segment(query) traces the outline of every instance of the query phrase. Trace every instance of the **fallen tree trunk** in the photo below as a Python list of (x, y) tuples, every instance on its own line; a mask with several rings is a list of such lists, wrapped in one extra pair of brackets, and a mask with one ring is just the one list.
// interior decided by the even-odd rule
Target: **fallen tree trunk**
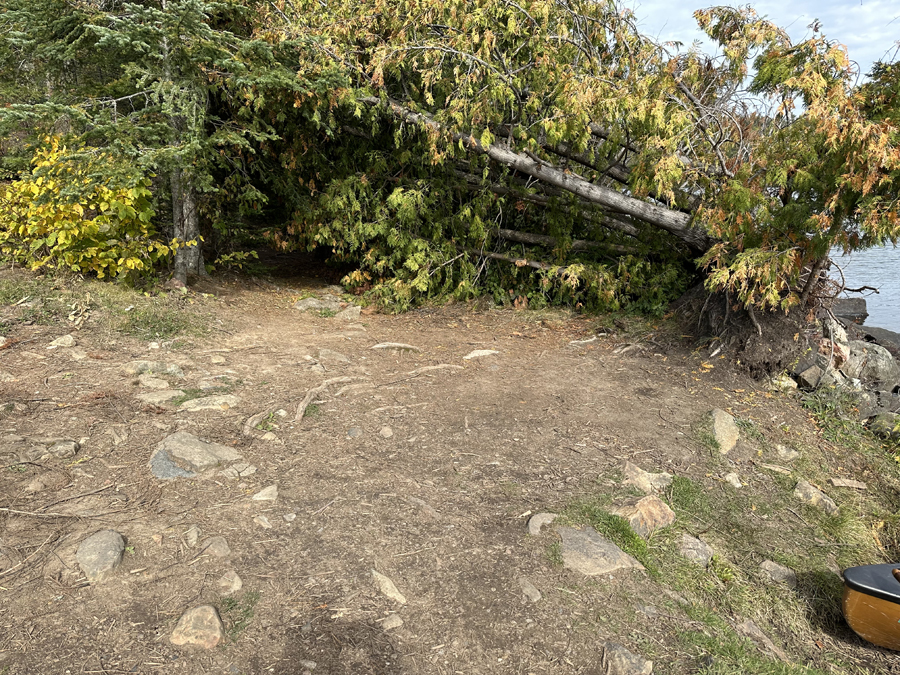
[[(607, 187), (594, 184), (577, 174), (563, 170), (533, 155), (517, 152), (498, 144), (483, 144), (472, 135), (449, 131), (450, 137), (471, 152), (485, 155), (497, 162), (538, 180), (576, 195), (584, 199), (655, 226), (668, 232), (682, 241), (695, 251), (706, 252), (716, 241), (701, 229), (692, 226), (690, 215), (632, 197)], [(373, 105), (384, 105), (398, 118), (443, 134), (449, 133), (446, 128), (427, 114), (413, 111), (393, 100), (382, 101), (374, 97), (363, 97), (360, 101)]]
[[(498, 231), (499, 237), (505, 240), (534, 245), (538, 245), (553, 248), (559, 246), (559, 241), (552, 236), (529, 233), (509, 229), (501, 228)], [(598, 242), (586, 240), (572, 240), (569, 250), (576, 251), (583, 251), (595, 249), (600, 249), (623, 255), (639, 253), (638, 249), (617, 244)]]

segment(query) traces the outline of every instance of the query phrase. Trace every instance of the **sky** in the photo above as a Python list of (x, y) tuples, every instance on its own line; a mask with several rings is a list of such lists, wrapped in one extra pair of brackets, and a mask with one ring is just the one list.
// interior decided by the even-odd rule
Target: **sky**
[[(760, 16), (764, 16), (786, 30), (795, 43), (811, 34), (808, 25), (818, 18), (822, 25), (822, 32), (829, 38), (847, 46), (850, 59), (858, 63), (863, 76), (869, 71), (873, 62), (880, 60), (892, 60), (900, 34), (900, 1), (891, 0), (791, 0), (730, 3), (726, 0), (716, 1), (693, 0), (692, 4), (669, 0), (625, 0), (634, 10), (642, 32), (661, 41), (680, 41), (687, 47), (696, 39), (703, 40), (704, 36), (697, 28), (692, 15), (694, 10), (722, 4), (751, 4)], [(712, 49), (707, 40), (706, 51)]]

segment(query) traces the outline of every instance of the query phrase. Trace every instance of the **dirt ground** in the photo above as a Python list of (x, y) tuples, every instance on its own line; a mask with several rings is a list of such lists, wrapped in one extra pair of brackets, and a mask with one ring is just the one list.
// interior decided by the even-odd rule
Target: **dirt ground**
[[(356, 322), (291, 307), (308, 292), (325, 293), (323, 281), (297, 276), (266, 281), (221, 277), (202, 282), (177, 307), (209, 327), (205, 334), (153, 340), (100, 328), (101, 308), (84, 303), (75, 320), (23, 321), (24, 303), (3, 305), (8, 347), (0, 351), (0, 370), (13, 377), (0, 384), (0, 436), (49, 437), (80, 441), (76, 457), (7, 464), (0, 475), (0, 674), (72, 673), (297, 674), (605, 673), (601, 646), (611, 640), (653, 661), (655, 673), (732, 672), (900, 673), (897, 656), (862, 642), (839, 619), (839, 570), (850, 558), (843, 523), (829, 525), (790, 500), (796, 478), (840, 475), (868, 482), (868, 497), (830, 488), (842, 509), (860, 514), (864, 536), (877, 509), (896, 509), (896, 463), (873, 464), (829, 444), (794, 398), (772, 393), (667, 324), (493, 308), (458, 304), (390, 316), (364, 311)], [(590, 579), (559, 564), (558, 537), (550, 527), (537, 537), (527, 534), (528, 516), (550, 510), (579, 525), (572, 504), (610, 504), (633, 493), (620, 480), (626, 459), (649, 471), (667, 471), (730, 505), (733, 522), (747, 525), (739, 537), (712, 508), (705, 528), (672, 493), (666, 495), (679, 517), (675, 525), (650, 539), (649, 554), (661, 560), (659, 575), (632, 569)], [(191, 479), (159, 480), (147, 465), (159, 441), (179, 430), (232, 447), (257, 471), (232, 479), (213, 470)], [(193, 412), (172, 404), (148, 404), (135, 397), (147, 389), (122, 367), (137, 358), (180, 364), (186, 377), (168, 381), (191, 397), (221, 392), (239, 397), (235, 405)], [(88, 584), (74, 559), (81, 540), (103, 528), (121, 532), (127, 545), (123, 563), (107, 580)], [(182, 612), (201, 603), (216, 606), (228, 637), (212, 650), (177, 647), (168, 640)], [(697, 425), (711, 408), (726, 408), (751, 430), (727, 458), (705, 446)], [(831, 574), (830, 581), (788, 592), (760, 579), (758, 564), (786, 542), (782, 558), (812, 577)], [(716, 568), (693, 572), (673, 558), (673, 541), (684, 532), (705, 537), (720, 554)], [(762, 469), (780, 442), (799, 449), (805, 458), (788, 477)], [(372, 569), (389, 577), (406, 599), (405, 605), (385, 597), (373, 583)], [(734, 625), (751, 618), (775, 646), (735, 636)], [(308, 391), (332, 378), (347, 378), (316, 393), (302, 420), (293, 417)], [(203, 549), (203, 541), (224, 536), (231, 553), (218, 558)], [(226, 595), (218, 581), (229, 570), (240, 575), (242, 589)], [(794, 618), (788, 621), (765, 603), (786, 595)], [(60, 291), (74, 306), (88, 288), (72, 283)], [(722, 482), (728, 471), (738, 471), (745, 483), (741, 493)], [(71, 332), (78, 347), (47, 349), (51, 341)], [(536, 603), (523, 596), (520, 579), (527, 579), (543, 596)], [(251, 496), (276, 484), (276, 501), (254, 501)], [(405, 343), (422, 351), (371, 348), (379, 343)], [(403, 624), (387, 631), (381, 624), (395, 614)], [(466, 360), (472, 350), (494, 350), (498, 353)], [(0, 281), (12, 283), (20, 272), (5, 271)]]

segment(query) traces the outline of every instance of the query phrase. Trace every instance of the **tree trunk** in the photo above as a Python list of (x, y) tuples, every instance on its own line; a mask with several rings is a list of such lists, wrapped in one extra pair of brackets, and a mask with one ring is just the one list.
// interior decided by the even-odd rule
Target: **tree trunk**
[(173, 278), (186, 285), (189, 275), (205, 276), (206, 272), (200, 247), (200, 237), (198, 203), (198, 196), (195, 188), (185, 181), (181, 170), (176, 168), (172, 172), (170, 179), (172, 198), (174, 237), (179, 242), (175, 254)]
[[(695, 251), (706, 252), (716, 241), (700, 228), (694, 227), (688, 214), (636, 198), (607, 187), (595, 184), (572, 172), (561, 169), (531, 154), (517, 152), (497, 143), (484, 145), (471, 134), (451, 132), (450, 137), (472, 152), (485, 155), (497, 162), (540, 181), (576, 195), (587, 201), (647, 223), (671, 233)], [(414, 112), (396, 101), (388, 101), (389, 110), (399, 119), (444, 133), (448, 132), (442, 125), (427, 114)], [(359, 100), (374, 105), (381, 105), (382, 101), (373, 97), (366, 97)]]

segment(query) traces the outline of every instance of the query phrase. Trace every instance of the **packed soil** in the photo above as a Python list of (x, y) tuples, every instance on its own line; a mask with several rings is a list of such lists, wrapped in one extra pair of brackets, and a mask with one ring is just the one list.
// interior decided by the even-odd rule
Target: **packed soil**
[[(7, 342), (0, 354), (0, 436), (75, 440), (77, 455), (23, 462), (5, 457), (0, 478), (0, 674), (72, 673), (295, 674), (392, 673), (607, 673), (603, 644), (613, 641), (654, 662), (655, 673), (741, 672), (715, 644), (737, 643), (750, 672), (900, 672), (895, 655), (861, 641), (840, 619), (840, 568), (853, 558), (845, 531), (792, 500), (796, 479), (809, 478), (862, 520), (859, 530), (867, 534), (874, 508), (851, 490), (828, 487), (829, 474), (862, 480), (884, 513), (896, 508), (897, 464), (873, 462), (829, 443), (794, 397), (774, 392), (669, 323), (450, 303), (390, 317), (366, 309), (357, 320), (292, 307), (303, 295), (332, 293), (324, 280), (293, 273), (263, 280), (222, 276), (154, 298), (205, 329), (160, 339), (140, 338), (102, 325), (103, 308), (84, 299), (93, 287), (73, 281), (53, 287), (73, 313), (45, 320), (25, 320), (38, 297), (2, 307)], [(551, 512), (580, 528), (578, 504), (611, 506), (635, 494), (621, 479), (627, 460), (650, 472), (669, 472), (713, 501), (713, 513), (694, 517), (670, 490), (660, 495), (679, 515), (675, 524), (650, 537), (648, 556), (671, 562), (681, 533), (699, 535), (719, 553), (707, 569), (686, 562), (588, 577), (561, 564), (554, 525), (533, 537), (525, 526), (532, 513)], [(191, 478), (157, 479), (147, 463), (160, 442), (178, 430), (232, 448), (255, 470), (236, 477), (217, 467)], [(100, 582), (87, 582), (75, 558), (79, 542), (105, 528), (121, 533), (127, 546), (121, 566)], [(215, 606), (225, 625), (225, 638), (213, 649), (176, 646), (169, 640), (181, 614), (204, 603)], [(151, 391), (123, 367), (137, 359), (178, 364), (185, 377), (153, 373), (185, 394), (169, 402), (147, 403), (136, 396)], [(745, 421), (738, 446), (725, 457), (704, 441), (703, 418), (714, 407)], [(780, 547), (802, 576), (797, 588), (783, 588), (761, 575), (758, 565)], [(786, 463), (774, 453), (778, 443), (797, 448), (805, 458), (782, 475), (761, 465)], [(184, 404), (213, 395), (236, 396), (214, 409), (188, 410)], [(392, 580), (406, 604), (384, 595), (374, 581), (373, 569)], [(782, 595), (796, 612), (789, 621), (765, 603)], [(715, 510), (720, 498), (743, 529), (726, 527)], [(734, 628), (751, 618), (763, 638), (741, 637)], [(219, 579), (233, 570), (243, 582), (239, 591), (224, 590)], [(203, 543), (222, 536), (231, 552), (216, 556)], [(54, 338), (73, 334), (76, 346), (49, 349)], [(277, 485), (277, 500), (261, 502), (252, 496)], [(0, 282), (16, 284), (24, 272), (4, 271)], [(539, 601), (523, 594), (522, 579), (540, 591)], [(724, 482), (735, 471), (745, 484), (739, 491)], [(880, 562), (888, 553), (865, 547), (869, 561)], [(372, 348), (388, 342), (416, 348)], [(465, 360), (476, 349), (496, 352)]]

